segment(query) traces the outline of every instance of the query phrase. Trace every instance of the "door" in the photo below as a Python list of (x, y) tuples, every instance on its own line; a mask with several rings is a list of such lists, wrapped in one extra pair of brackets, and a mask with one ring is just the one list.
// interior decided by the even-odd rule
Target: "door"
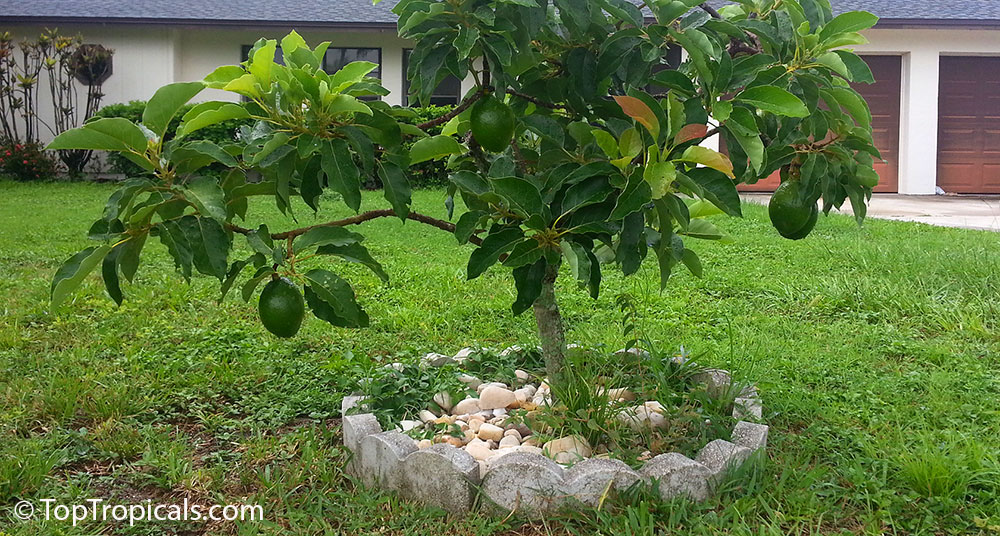
[(938, 149), (937, 184), (948, 193), (1000, 193), (1000, 58), (982, 57), (952, 57), (942, 56), (940, 62)]

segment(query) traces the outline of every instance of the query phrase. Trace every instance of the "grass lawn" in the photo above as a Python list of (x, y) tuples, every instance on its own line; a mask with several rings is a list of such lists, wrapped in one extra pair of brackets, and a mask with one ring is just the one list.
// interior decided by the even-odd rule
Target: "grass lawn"
[[(429, 351), (452, 353), (467, 345), (535, 344), (531, 315), (512, 318), (513, 282), (498, 268), (468, 283), (463, 272), (470, 246), (457, 247), (451, 235), (427, 227), (385, 219), (366, 224), (367, 243), (393, 279), (387, 286), (355, 264), (335, 266), (352, 281), (373, 322), (368, 330), (338, 330), (310, 316), (298, 337), (281, 341), (263, 331), (254, 309), (234, 293), (218, 305), (218, 282), (201, 276), (185, 285), (158, 240), (148, 242), (137, 284), (126, 287), (126, 304), (116, 308), (95, 276), (57, 312), (48, 311), (49, 280), (63, 260), (86, 245), (85, 233), (113, 189), (106, 184), (0, 184), (0, 531), (1, 535), (108, 534), (417, 534), (911, 534), (1000, 534), (1000, 234), (873, 220), (860, 229), (848, 216), (822, 218), (810, 238), (797, 242), (783, 240), (769, 227), (764, 207), (746, 206), (743, 220), (717, 220), (736, 239), (732, 244), (694, 243), (707, 269), (703, 280), (679, 270), (661, 295), (653, 263), (628, 280), (609, 270), (601, 299), (595, 301), (566, 281), (560, 290), (571, 342), (617, 349), (623, 344), (614, 296), (627, 291), (638, 300), (642, 326), (662, 347), (687, 349), (705, 364), (729, 368), (758, 381), (772, 433), (767, 458), (746, 481), (704, 504), (615, 499), (600, 511), (578, 512), (531, 523), (482, 514), (459, 519), (356, 486), (343, 472), (346, 455), (339, 438), (339, 401), (368, 367)], [(203, 525), (194, 523), (86, 524), (14, 520), (11, 507), (20, 499), (71, 504), (93, 497), (124, 504), (145, 502), (261, 503), (268, 523)], [(414, 194), (416, 210), (443, 217), (443, 192), (423, 191)], [(270, 206), (256, 209), (273, 230), (292, 226)], [(346, 214), (329, 199), (317, 222)], [(387, 205), (375, 194), (369, 194), (366, 208)], [(308, 225), (315, 217), (300, 209), (298, 222)]]

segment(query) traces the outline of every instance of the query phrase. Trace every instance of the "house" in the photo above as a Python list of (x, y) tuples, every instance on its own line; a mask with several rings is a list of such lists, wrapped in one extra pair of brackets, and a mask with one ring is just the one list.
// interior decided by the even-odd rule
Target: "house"
[[(882, 17), (878, 25), (866, 33), (871, 43), (856, 48), (868, 60), (878, 82), (858, 88), (872, 107), (876, 141), (887, 162), (877, 165), (881, 178), (877, 191), (932, 195), (939, 189), (954, 193), (1000, 193), (1000, 128), (993, 123), (1000, 118), (1000, 2), (977, 0), (911, 0), (833, 0), (837, 12), (864, 8)], [(328, 69), (359, 58), (379, 63), (378, 74), (391, 93), (384, 99), (391, 104), (405, 104), (406, 51), (412, 44), (397, 37), (391, 0), (374, 5), (368, 0), (229, 0), (175, 0), (170, 2), (99, 0), (0, 0), (0, 27), (22, 36), (37, 35), (43, 27), (57, 27), (65, 34), (82, 33), (88, 41), (116, 49), (114, 75), (105, 83), (106, 103), (148, 98), (159, 86), (176, 81), (200, 79), (218, 66), (240, 62), (248, 47), (259, 37), (279, 38), (293, 28), (311, 42), (331, 41)], [(454, 81), (439, 88), (435, 103), (456, 102), (471, 83)], [(774, 181), (769, 179), (750, 189), (774, 189)], [(233, 98), (220, 92), (211, 98)]]

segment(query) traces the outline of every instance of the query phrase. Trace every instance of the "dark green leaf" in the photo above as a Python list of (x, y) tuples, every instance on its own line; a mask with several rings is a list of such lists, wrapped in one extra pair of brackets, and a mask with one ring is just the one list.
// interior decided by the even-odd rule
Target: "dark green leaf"
[(408, 181), (402, 168), (391, 162), (383, 161), (378, 164), (379, 175), (382, 180), (384, 193), (384, 197), (390, 202), (396, 215), (405, 220), (409, 213), (409, 206), (411, 202), (411, 189)]
[(324, 226), (314, 228), (308, 231), (294, 240), (293, 244), (294, 252), (299, 253), (311, 247), (330, 245), (339, 246), (345, 246), (358, 243), (364, 240), (364, 236), (348, 230), (343, 227), (336, 227)]
[(360, 172), (352, 157), (347, 143), (341, 139), (332, 139), (321, 147), (322, 167), (327, 179), (329, 186), (341, 195), (347, 205), (356, 212), (360, 209), (361, 201), (361, 193)]
[(227, 258), (230, 245), (230, 236), (216, 219), (189, 215), (183, 217), (177, 222), (187, 241), (193, 256), (192, 260), (194, 266), (200, 273), (218, 278), (222, 282), (225, 278), (228, 266)]
[(500, 255), (508, 251), (523, 238), (523, 233), (520, 228), (510, 227), (495, 228), (484, 240), (482, 244), (470, 255), (467, 270), (467, 276), (470, 280), (476, 278), (497, 262)]
[(203, 216), (224, 222), (227, 216), (223, 191), (215, 178), (206, 176), (196, 178), (187, 184), (183, 191), (185, 197)]
[(526, 218), (537, 215), (544, 218), (546, 214), (546, 207), (536, 186), (527, 180), (515, 177), (503, 177), (490, 179), (494, 191), (506, 201), (510, 209), (520, 214)]
[(384, 282), (389, 282), (389, 277), (381, 265), (372, 257), (367, 249), (359, 242), (343, 245), (338, 245), (330, 244), (321, 246), (317, 249), (317, 253), (323, 255), (332, 255), (337, 256), (347, 261), (361, 264), (367, 267), (379, 277)]
[(546, 263), (545, 259), (541, 259), (530, 265), (522, 266), (513, 270), (513, 275), (517, 292), (517, 296), (515, 301), (512, 306), (512, 311), (515, 316), (519, 315), (531, 307), (541, 293), (543, 279), (545, 275), (546, 267)]
[(308, 283), (305, 287), (305, 298), (313, 312), (317, 317), (335, 326), (342, 327), (367, 327), (369, 323), (369, 318), (366, 312), (357, 304), (354, 292), (349, 283), (335, 274), (326, 270), (316, 269), (305, 274)]

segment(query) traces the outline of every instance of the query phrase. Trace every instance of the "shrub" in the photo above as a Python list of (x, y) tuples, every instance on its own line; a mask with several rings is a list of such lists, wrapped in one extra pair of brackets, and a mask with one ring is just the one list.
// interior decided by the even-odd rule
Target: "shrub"
[(42, 146), (37, 143), (20, 143), (0, 142), (0, 174), (7, 175), (16, 180), (23, 181), (49, 180), (55, 178), (57, 171), (57, 164), (55, 159), (42, 150)]
[[(430, 188), (448, 186), (447, 160), (429, 160), (409, 167), (410, 177), (410, 185), (414, 188)], [(425, 107), (415, 107), (409, 109), (416, 114), (409, 118), (400, 118), (400, 122), (404, 122), (415, 125), (429, 121), (450, 112), (455, 106), (438, 106), (432, 105)], [(363, 186), (367, 189), (373, 190), (381, 188), (382, 184), (378, 177), (374, 175), (369, 175), (364, 179)], [(424, 130), (428, 135), (432, 136), (440, 134), (444, 124)], [(412, 141), (403, 145), (408, 150), (416, 140)]]
[[(252, 124), (247, 120), (231, 120), (203, 128), (188, 138), (192, 140), (208, 140), (220, 145), (224, 145), (235, 141), (236, 133), (240, 126)], [(112, 104), (104, 107), (95, 114), (94, 118), (120, 117), (135, 122), (141, 122), (142, 116), (146, 106), (146, 101), (135, 100), (127, 103)], [(148, 174), (144, 170), (117, 152), (107, 153), (107, 161), (112, 172), (133, 176)], [(187, 104), (178, 111), (169, 124), (164, 139), (171, 139), (184, 116), (195, 104)]]

